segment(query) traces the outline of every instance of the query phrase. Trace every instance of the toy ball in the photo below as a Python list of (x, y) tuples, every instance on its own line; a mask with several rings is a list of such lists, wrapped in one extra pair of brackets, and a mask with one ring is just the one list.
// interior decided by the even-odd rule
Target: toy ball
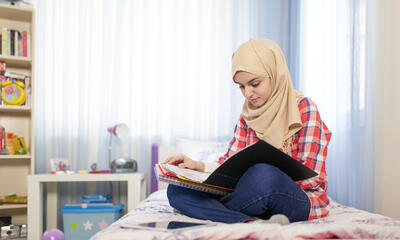
[(65, 237), (63, 232), (57, 229), (52, 229), (43, 233), (41, 240), (65, 240)]

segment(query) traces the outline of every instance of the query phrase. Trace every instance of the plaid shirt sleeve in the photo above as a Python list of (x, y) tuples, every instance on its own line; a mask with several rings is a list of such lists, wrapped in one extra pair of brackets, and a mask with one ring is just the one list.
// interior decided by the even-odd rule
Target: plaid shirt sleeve
[(327, 154), (327, 147), (331, 137), (331, 133), (321, 119), (316, 105), (310, 98), (302, 98), (299, 103), (299, 109), (301, 116), (303, 127), (298, 134), (298, 145), (297, 160), (301, 161), (306, 166), (318, 173), (318, 175), (309, 179), (297, 182), (306, 193), (310, 199), (311, 203), (311, 208), (309, 218), (310, 220), (326, 216), (328, 212), (329, 201), (326, 193), (327, 189), (327, 175), (325, 169), (325, 162)]
[(229, 146), (228, 150), (224, 155), (220, 157), (218, 163), (221, 164), (226, 160), (237, 152), (249, 145), (256, 143), (258, 139), (255, 133), (252, 129), (249, 129), (242, 116), (240, 118), (234, 129), (234, 135), (230, 142), (229, 141)]

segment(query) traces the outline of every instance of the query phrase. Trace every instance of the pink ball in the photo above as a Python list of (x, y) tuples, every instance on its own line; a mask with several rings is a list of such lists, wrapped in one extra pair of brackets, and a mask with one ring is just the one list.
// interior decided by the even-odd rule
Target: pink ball
[(50, 229), (52, 230), (45, 231), (42, 236), (41, 240), (65, 240), (65, 237), (63, 232), (57, 229)]

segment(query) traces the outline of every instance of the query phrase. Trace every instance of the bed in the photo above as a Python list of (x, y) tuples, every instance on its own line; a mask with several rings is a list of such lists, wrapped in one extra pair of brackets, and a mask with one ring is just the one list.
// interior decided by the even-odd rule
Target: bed
[[(164, 184), (159, 184), (154, 181), (154, 175), (151, 188), (153, 192), (132, 211), (128, 213), (105, 229), (94, 235), (91, 239), (96, 240), (141, 239), (164, 240), (181, 239), (253, 239), (327, 239), (331, 238), (364, 239), (372, 238), (377, 239), (387, 238), (394, 239), (400, 239), (400, 221), (381, 215), (342, 205), (330, 198), (332, 207), (328, 216), (322, 219), (293, 223), (285, 225), (258, 223), (242, 223), (230, 224), (218, 223), (214, 226), (188, 230), (180, 230), (172, 232), (163, 232), (142, 230), (122, 228), (121, 226), (128, 224), (146, 222), (158, 220), (167, 220), (201, 222), (208, 222), (203, 220), (194, 219), (181, 214), (175, 210), (169, 205)], [(153, 164), (169, 155), (179, 152), (184, 153), (191, 157), (205, 161), (212, 159), (226, 149), (226, 143), (205, 143), (193, 141), (182, 140), (181, 143), (178, 139), (175, 147), (163, 147), (153, 146), (152, 159)]]

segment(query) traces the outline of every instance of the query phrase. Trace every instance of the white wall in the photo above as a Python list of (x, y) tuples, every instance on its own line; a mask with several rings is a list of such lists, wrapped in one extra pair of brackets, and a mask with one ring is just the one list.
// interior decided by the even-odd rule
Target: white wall
[(375, 63), (375, 131), (375, 155), (376, 159), (375, 166), (375, 212), (389, 216), (400, 220), (400, 118), (400, 29), (399, 25), (400, 21), (400, 0), (372, 0), (372, 11), (374, 26), (374, 35), (375, 41), (374, 45)]

